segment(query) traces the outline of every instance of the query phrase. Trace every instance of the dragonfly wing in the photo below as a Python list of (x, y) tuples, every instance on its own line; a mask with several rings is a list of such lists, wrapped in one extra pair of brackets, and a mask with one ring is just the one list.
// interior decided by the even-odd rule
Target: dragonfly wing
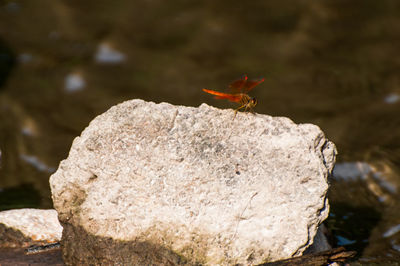
[(233, 102), (240, 102), (242, 96), (238, 94), (229, 94), (216, 91), (213, 90), (203, 89), (204, 92), (214, 95), (216, 99), (226, 99)]
[(264, 82), (264, 78), (257, 80), (247, 80), (243, 86), (242, 88), (244, 92), (247, 92), (254, 88), (256, 86), (263, 82)]
[(247, 75), (242, 75), (244, 76), (240, 79), (233, 82), (229, 85), (229, 88), (233, 91), (237, 93), (242, 92), (243, 88), (245, 85), (248, 78)]

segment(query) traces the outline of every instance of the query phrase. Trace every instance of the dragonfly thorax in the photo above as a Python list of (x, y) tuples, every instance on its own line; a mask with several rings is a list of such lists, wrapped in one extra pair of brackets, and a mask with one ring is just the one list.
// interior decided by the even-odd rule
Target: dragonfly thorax
[(257, 99), (254, 97), (250, 97), (249, 95), (242, 93), (241, 95), (240, 93), (241, 99), (240, 104), (243, 106), (248, 106), (246, 107), (251, 108), (257, 105)]

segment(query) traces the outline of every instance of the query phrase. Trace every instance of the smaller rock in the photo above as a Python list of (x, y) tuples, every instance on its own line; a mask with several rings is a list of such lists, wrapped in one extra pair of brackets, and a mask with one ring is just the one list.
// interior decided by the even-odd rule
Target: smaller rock
[(328, 236), (328, 230), (324, 224), (321, 224), (318, 229), (316, 235), (315, 235), (313, 243), (303, 254), (315, 254), (315, 253), (327, 251), (332, 249), (332, 247), (329, 242), (328, 239), (327, 234)]
[(0, 212), (0, 247), (26, 247), (35, 244), (48, 243), (52, 243), (60, 241), (62, 234), (62, 227), (59, 222), (56, 210), (50, 209), (51, 210), (29, 209), (17, 209), (13, 210), (9, 210)]

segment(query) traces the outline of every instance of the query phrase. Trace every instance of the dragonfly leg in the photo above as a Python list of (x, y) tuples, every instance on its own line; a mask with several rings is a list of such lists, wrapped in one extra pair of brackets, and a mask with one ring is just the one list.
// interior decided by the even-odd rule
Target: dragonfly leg
[(239, 108), (235, 109), (234, 119), (233, 117), (234, 120), (236, 116), (238, 111), (243, 108), (247, 108), (247, 105), (245, 104), (241, 105)]
[(255, 109), (249, 106), (245, 108), (247, 109), (247, 110), (254, 115), (255, 114), (254, 110)]

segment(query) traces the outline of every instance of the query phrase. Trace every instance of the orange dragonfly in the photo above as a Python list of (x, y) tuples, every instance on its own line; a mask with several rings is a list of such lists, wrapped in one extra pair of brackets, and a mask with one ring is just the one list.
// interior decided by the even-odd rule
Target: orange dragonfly
[(226, 99), (232, 102), (236, 102), (241, 105), (235, 110), (235, 114), (234, 119), (239, 110), (244, 108), (245, 113), (247, 111), (253, 112), (253, 108), (258, 104), (256, 98), (250, 96), (246, 93), (256, 86), (264, 81), (264, 78), (256, 80), (249, 80), (246, 74), (242, 78), (231, 83), (229, 86), (230, 89), (236, 92), (236, 93), (229, 94), (207, 89), (203, 89), (204, 92), (214, 95), (216, 99)]

